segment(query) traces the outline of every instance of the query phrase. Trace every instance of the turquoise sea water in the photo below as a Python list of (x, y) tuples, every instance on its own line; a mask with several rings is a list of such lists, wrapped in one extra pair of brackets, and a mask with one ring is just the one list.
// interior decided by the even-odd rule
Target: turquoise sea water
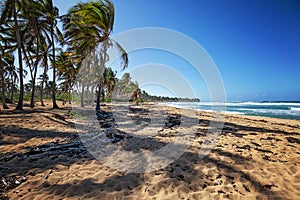
[(163, 103), (166, 105), (182, 108), (197, 110), (211, 111), (220, 112), (231, 114), (249, 115), (256, 116), (260, 116), (277, 118), (290, 119), (295, 119), (300, 120), (300, 101), (298, 102), (238, 102), (224, 103), (202, 102), (175, 102)]

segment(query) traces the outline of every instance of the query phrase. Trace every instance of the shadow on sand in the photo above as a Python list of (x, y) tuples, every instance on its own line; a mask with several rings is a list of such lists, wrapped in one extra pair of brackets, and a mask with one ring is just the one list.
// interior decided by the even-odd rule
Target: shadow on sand
[[(187, 193), (192, 192), (206, 190), (219, 196), (219, 198), (233, 198), (233, 192), (238, 193), (242, 196), (248, 193), (255, 192), (259, 193), (258, 199), (280, 199), (280, 195), (270, 190), (275, 185), (267, 185), (260, 182), (255, 178), (255, 172), (251, 172), (243, 170), (249, 162), (254, 162), (249, 157), (245, 157), (222, 149), (215, 149), (211, 152), (214, 156), (209, 155), (202, 159), (199, 159), (198, 154), (191, 150), (194, 147), (190, 147), (180, 158), (163, 169), (144, 174), (129, 173), (110, 176), (100, 183), (93, 179), (89, 178), (83, 179), (75, 185), (71, 183), (61, 184), (51, 184), (46, 180), (39, 188), (39, 193), (44, 193), (46, 196), (51, 195), (62, 198), (89, 197), (114, 198), (116, 199), (130, 196), (135, 191), (142, 190), (150, 196), (154, 196), (159, 191), (165, 187), (177, 188), (179, 195), (181, 190)], [(53, 142), (35, 147), (27, 147), (26, 152), (22, 153), (16, 152), (0, 153), (0, 177), (19, 176), (33, 176), (38, 173), (52, 169), (59, 164), (68, 167), (76, 163), (82, 164), (96, 159), (87, 151), (87, 150), (74, 132), (47, 132), (16, 127), (8, 127), (0, 126), (0, 145), (16, 145), (33, 138), (69, 138), (68, 143), (62, 144)], [(237, 133), (237, 130), (241, 130), (263, 134), (267, 132), (276, 134), (293, 135), (295, 134), (286, 132), (253, 127), (247, 127), (232, 123), (226, 123), (224, 127), (223, 134), (231, 134), (231, 137), (244, 137), (244, 135)], [(136, 152), (145, 149), (150, 150), (154, 147), (158, 148), (167, 145), (156, 138), (147, 138), (147, 143), (152, 145), (143, 146), (145, 143), (144, 138), (132, 137), (129, 145), (123, 147), (123, 151), (132, 151)], [(133, 120), (134, 123), (149, 123), (148, 110), (131, 108), (130, 112), (134, 113)], [(169, 114), (163, 129), (174, 129), (180, 122), (180, 115)], [(67, 126), (74, 126), (62, 116), (53, 112), (53, 117), (47, 117), (57, 123), (61, 123)], [(151, 183), (152, 178), (156, 176), (162, 176), (162, 181), (155, 184)], [(227, 189), (214, 191), (213, 186), (225, 184)], [(208, 126), (209, 121), (204, 119), (199, 119), (199, 125)], [(20, 139), (13, 141), (2, 141), (6, 137), (17, 137)], [(24, 119), (28, 117), (22, 113), (10, 113)], [(193, 133), (197, 137), (206, 134), (202, 132)], [(34, 111), (47, 113), (52, 112), (51, 110)], [(242, 191), (237, 187), (238, 183), (243, 186)], [(9, 114), (4, 117), (9, 118)], [(256, 145), (249, 147), (252, 148)]]

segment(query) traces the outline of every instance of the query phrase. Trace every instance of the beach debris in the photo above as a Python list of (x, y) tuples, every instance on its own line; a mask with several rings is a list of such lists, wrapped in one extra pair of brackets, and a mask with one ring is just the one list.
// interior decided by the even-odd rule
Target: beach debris
[(97, 119), (100, 120), (107, 119), (112, 117), (112, 114), (104, 111), (102, 110), (98, 110), (100, 111), (96, 111)]
[(97, 119), (102, 129), (115, 128), (113, 127), (117, 126), (114, 118), (113, 117), (112, 113), (108, 113), (102, 110), (96, 112)]
[(9, 185), (8, 184), (4, 178), (2, 178), (2, 182), (4, 185), (5, 186)]
[(138, 107), (131, 107), (133, 106), (129, 107), (129, 115), (136, 125), (141, 125), (145, 126), (149, 124), (150, 122), (151, 124), (151, 120), (149, 116), (149, 109), (142, 108)]
[(177, 126), (179, 126), (181, 123), (181, 115), (179, 114), (171, 114), (170, 116), (169, 114), (166, 120), (166, 124), (165, 122), (164, 128), (171, 128)]
[(30, 151), (23, 154), (23, 159), (28, 158), (37, 158), (44, 157), (52, 155), (59, 155), (64, 153), (72, 154), (76, 154), (87, 151), (81, 141), (74, 141), (74, 142), (63, 144), (59, 144), (51, 143), (39, 146), (40, 147), (35, 148)]
[(247, 192), (251, 192), (249, 188), (250, 187), (248, 187), (244, 184), (242, 185)]
[(133, 138), (133, 136), (129, 135), (128, 134), (117, 129), (112, 128), (105, 131), (105, 133), (106, 137), (111, 140), (112, 143), (117, 143), (123, 140)]
[(267, 184), (263, 186), (265, 188), (270, 190), (272, 187), (279, 187), (273, 184)]
[(47, 174), (42, 178), (47, 179), (48, 179), (49, 175), (52, 173), (52, 169), (50, 169)]
[(144, 108), (136, 107), (129, 107), (129, 112), (134, 113), (139, 113), (148, 114), (149, 112), (149, 110)]
[(0, 200), (9, 199), (5, 196), (3, 196), (5, 192), (6, 192), (17, 187), (27, 180), (26, 177), (18, 178), (15, 177), (17, 176), (9, 176), (5, 177), (0, 177)]

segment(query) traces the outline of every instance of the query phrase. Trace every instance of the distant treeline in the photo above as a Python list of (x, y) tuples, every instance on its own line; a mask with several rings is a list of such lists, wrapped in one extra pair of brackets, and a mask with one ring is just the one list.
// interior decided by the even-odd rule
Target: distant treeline
[(150, 95), (144, 91), (143, 91), (141, 95), (141, 99), (144, 101), (153, 102), (200, 102), (200, 99), (198, 98), (186, 98), (174, 97), (162, 96)]

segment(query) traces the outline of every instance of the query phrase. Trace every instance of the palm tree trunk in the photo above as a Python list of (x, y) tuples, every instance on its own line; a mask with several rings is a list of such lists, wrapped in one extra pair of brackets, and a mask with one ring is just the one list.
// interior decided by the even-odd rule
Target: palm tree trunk
[(42, 81), (41, 86), (41, 97), (40, 98), (41, 106), (45, 106), (44, 102), (43, 101), (44, 86), (44, 84), (46, 73), (47, 69), (46, 71), (46, 67), (45, 65), (44, 69)]
[(85, 85), (86, 71), (87, 66), (87, 62), (84, 58), (83, 62), (84, 70), (84, 75), (82, 79), (82, 83), (81, 94), (81, 107), (84, 107), (84, 99)]
[(43, 80), (42, 83), (40, 96), (40, 100), (41, 106), (45, 106), (45, 105), (43, 101), (43, 96), (44, 88), (43, 90), (44, 82)]
[(12, 75), (11, 76), (11, 98), (10, 98), (13, 102), (14, 88), (14, 82), (15, 82)]
[(30, 107), (33, 108), (34, 106), (34, 102), (35, 88), (35, 77), (32, 81), (32, 87), (31, 96)]
[(17, 19), (16, 5), (15, 0), (12, 0), (13, 6), (14, 23), (15, 25), (16, 31), (17, 45), (18, 51), (19, 69), (20, 88), (20, 91), (18, 103), (15, 109), (16, 110), (23, 110), (24, 91), (23, 74), (22, 53), (21, 55), (21, 40), (19, 27)]
[(6, 103), (5, 92), (5, 84), (3, 68), (1, 60), (1, 57), (0, 60), (0, 68), (1, 72), (0, 70), (1, 79), (1, 83), (2, 95), (1, 93), (2, 97), (2, 103), (3, 109), (9, 109), (9, 108)]
[(68, 101), (70, 105), (71, 103), (71, 89), (69, 87), (68, 92)]
[(100, 103), (101, 96), (102, 84), (102, 75), (100, 75), (99, 85), (98, 94), (97, 92), (96, 107), (96, 111), (100, 111), (101, 110)]
[(34, 66), (34, 72), (32, 82), (33, 86), (32, 87), (31, 99), (30, 106), (32, 109), (34, 106), (35, 90), (35, 84), (37, 73), (38, 64), (39, 54), (39, 33), (35, 34), (37, 35), (37, 55), (36, 60)]
[[(26, 51), (24, 44), (21, 45), (22, 49), (23, 53), (24, 53), (24, 57), (27, 62), (27, 66), (29, 67), (31, 78), (32, 83), (31, 94), (30, 107), (33, 108), (34, 106), (34, 101), (35, 85), (35, 79), (34, 72), (32, 71), (36, 71), (34, 69), (33, 59), (30, 53)], [(32, 67), (33, 65), (33, 69)]]
[(55, 54), (55, 50), (54, 37), (54, 33), (53, 22), (51, 25), (51, 36), (52, 50), (53, 58), (52, 56), (53, 61), (52, 59), (53, 66), (52, 64), (53, 68), (53, 76), (52, 93), (53, 109), (59, 109), (59, 108), (56, 102), (56, 71)]
[[(101, 95), (102, 87), (102, 83), (103, 73), (100, 72), (99, 88), (98, 90), (96, 102), (96, 106), (95, 110), (98, 111), (102, 110), (101, 109), (100, 104)], [(103, 60), (101, 60), (101, 65), (103, 72), (104, 72), (106, 60), (107, 48), (107, 41), (106, 39), (103, 43)]]
[(47, 67), (48, 69), (47, 63), (46, 61), (44, 68), (43, 76), (41, 86), (41, 96), (40, 103), (41, 101), (41, 106), (45, 106), (44, 101), (43, 103), (44, 89), (44, 85), (47, 73)]
[(90, 104), (93, 108), (94, 104), (94, 100), (95, 96), (94, 92), (95, 86), (94, 87), (95, 72), (95, 67), (93, 67), (92, 77), (91, 84), (91, 92), (90, 96), (91, 94), (90, 100), (91, 98), (91, 102)]

